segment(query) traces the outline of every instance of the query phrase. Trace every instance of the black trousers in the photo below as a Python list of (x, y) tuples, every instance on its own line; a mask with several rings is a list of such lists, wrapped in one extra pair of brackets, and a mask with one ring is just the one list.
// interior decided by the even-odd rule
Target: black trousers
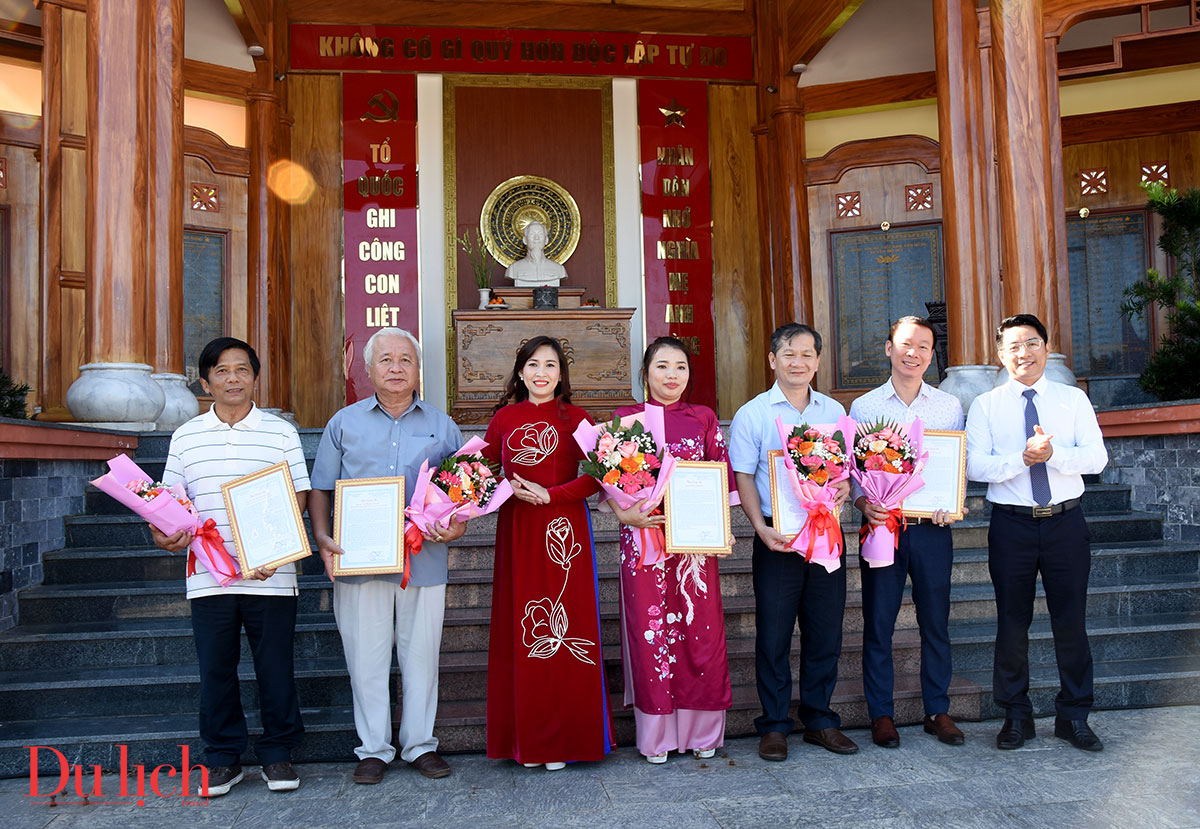
[(248, 730), (242, 707), (237, 672), (241, 646), (240, 636), (243, 626), (253, 655), (264, 735), (256, 741), (255, 753), (261, 765), (290, 761), (292, 749), (301, 743), (304, 731), (293, 672), (293, 646), (298, 600), (295, 596), (265, 596), (232, 593), (193, 599), (190, 603), (194, 637), (200, 671), (199, 729), (209, 767), (238, 765), (248, 743)]
[(997, 633), (994, 664), (993, 692), (995, 701), (1012, 718), (1030, 718), (1033, 714), (1029, 693), (1028, 633), (1034, 610), (1036, 578), (1040, 572), (1052, 629), (1061, 689), (1056, 698), (1056, 714), (1069, 720), (1086, 719), (1093, 705), (1093, 664), (1085, 626), (1087, 591), (1090, 568), (1090, 535), (1082, 510), (1077, 508), (1043, 519), (992, 509), (989, 531), (989, 568), (995, 591), (997, 610)]
[(895, 625), (902, 602), (907, 577), (911, 575), (912, 591), (920, 633), (921, 647), (920, 678), (925, 713), (931, 716), (949, 711), (949, 687), (952, 677), (951, 646), (948, 629), (953, 551), (951, 528), (922, 523), (910, 525), (900, 533), (894, 563), (886, 567), (872, 567), (860, 557), (864, 622), (863, 641), (863, 678), (869, 716), (872, 720), (882, 716), (894, 717), (894, 669), (892, 644)]
[(753, 550), (753, 579), (756, 607), (756, 680), (763, 714), (754, 721), (759, 735), (771, 732), (791, 733), (795, 724), (789, 715), (792, 687), (790, 655), (793, 631), (798, 619), (801, 633), (800, 686), (799, 716), (806, 729), (814, 731), (840, 726), (840, 717), (830, 707), (842, 645), (842, 627), (846, 596), (846, 570), (844, 564), (831, 574), (820, 565), (805, 563), (803, 556), (793, 552), (772, 551), (755, 535)]

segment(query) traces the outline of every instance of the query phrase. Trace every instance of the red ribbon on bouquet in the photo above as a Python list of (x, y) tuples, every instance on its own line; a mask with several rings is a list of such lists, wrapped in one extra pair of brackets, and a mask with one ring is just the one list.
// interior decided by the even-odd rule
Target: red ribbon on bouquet
[[(899, 529), (907, 529), (907, 520), (903, 513), (901, 508), (896, 508), (888, 511), (888, 516), (883, 526), (892, 533), (894, 541), (894, 549), (898, 550), (899, 536)], [(876, 529), (876, 526), (869, 523), (862, 526), (859, 531), (860, 539), (860, 544), (868, 537), (870, 533)]]
[(410, 555), (417, 555), (421, 551), (424, 539), (420, 530), (412, 523), (408, 521), (404, 534), (404, 571), (400, 585), (402, 589), (406, 589), (411, 574), (410, 565)]
[[(802, 505), (808, 513), (808, 521), (809, 537), (805, 559), (806, 563), (811, 562), (817, 537), (827, 535), (831, 533), (835, 535), (839, 544), (842, 542), (840, 523), (836, 515), (830, 510), (826, 504), (819, 502), (808, 502)], [(830, 544), (831, 550), (834, 545)]]
[[(212, 574), (219, 582), (224, 578), (236, 578), (239, 574), (239, 569), (230, 556), (214, 520), (210, 518), (195, 530), (194, 540), (199, 541), (218, 571)], [(189, 546), (187, 569), (187, 577), (196, 575), (196, 556)]]
[[(660, 559), (660, 555), (665, 549), (665, 534), (660, 525), (648, 528), (638, 528), (640, 556), (637, 568), (641, 570), (646, 561), (649, 550), (655, 554), (653, 564), (665, 558)], [(663, 509), (660, 505), (650, 512), (650, 516), (663, 515)]]

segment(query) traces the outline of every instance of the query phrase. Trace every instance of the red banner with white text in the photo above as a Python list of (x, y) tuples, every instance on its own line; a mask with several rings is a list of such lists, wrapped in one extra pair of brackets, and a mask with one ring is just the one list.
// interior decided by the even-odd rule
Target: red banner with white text
[(691, 401), (716, 409), (716, 363), (713, 308), (712, 210), (710, 185), (707, 84), (693, 81), (643, 80), (638, 82), (638, 106), (645, 277), (645, 314), (647, 343), (664, 334), (678, 337), (688, 346), (691, 356)]
[(436, 72), (664, 77), (700, 80), (750, 81), (753, 77), (753, 55), (749, 36), (711, 36), (650, 33), (321, 24), (293, 24), (290, 28), (290, 67), (295, 70)]
[(346, 74), (342, 77), (342, 98), (344, 275), (344, 363), (347, 405), (373, 394), (362, 353), (366, 340), (381, 327), (400, 327), (419, 335), (419, 286), (417, 253), (416, 86), (415, 75)]

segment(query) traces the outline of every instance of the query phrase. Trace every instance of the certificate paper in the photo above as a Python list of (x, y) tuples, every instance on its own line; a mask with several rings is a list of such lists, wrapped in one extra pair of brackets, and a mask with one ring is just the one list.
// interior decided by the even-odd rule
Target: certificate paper
[(774, 529), (782, 535), (793, 537), (802, 530), (807, 520), (807, 511), (803, 509), (787, 477), (788, 473), (784, 450), (769, 450), (768, 454), (770, 477), (772, 520)]
[(333, 575), (371, 575), (403, 573), (403, 510), (405, 502), (405, 481), (403, 477), (338, 480), (336, 484), (334, 515), (334, 540), (344, 551), (342, 556), (334, 556)]
[(262, 567), (272, 569), (310, 555), (311, 549), (300, 513), (288, 464), (281, 462), (224, 484), (221, 488), (240, 565), (243, 573)]
[(903, 514), (908, 517), (932, 517), (934, 510), (945, 509), (956, 519), (962, 519), (966, 492), (966, 432), (960, 431), (925, 430), (923, 447), (929, 454), (921, 476), (926, 485), (906, 497), (903, 503)]
[(664, 500), (666, 547), (666, 554), (728, 555), (732, 552), (729, 544), (730, 528), (728, 474), (726, 464), (718, 462), (694, 461), (678, 461), (668, 483)]

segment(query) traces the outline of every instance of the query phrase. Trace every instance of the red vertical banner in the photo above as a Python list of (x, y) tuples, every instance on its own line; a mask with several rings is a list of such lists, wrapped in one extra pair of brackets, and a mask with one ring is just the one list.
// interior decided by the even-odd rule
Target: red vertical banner
[(639, 80), (638, 85), (638, 109), (645, 275), (645, 319), (647, 343), (664, 334), (677, 337), (687, 344), (691, 355), (691, 380), (690, 401), (716, 408), (716, 364), (713, 303), (712, 214), (709, 160), (707, 86), (703, 81)]
[(417, 246), (416, 89), (415, 74), (343, 74), (342, 91), (344, 279), (344, 364), (347, 405), (373, 394), (362, 352), (367, 339), (381, 327), (400, 327), (419, 334), (419, 284)]

